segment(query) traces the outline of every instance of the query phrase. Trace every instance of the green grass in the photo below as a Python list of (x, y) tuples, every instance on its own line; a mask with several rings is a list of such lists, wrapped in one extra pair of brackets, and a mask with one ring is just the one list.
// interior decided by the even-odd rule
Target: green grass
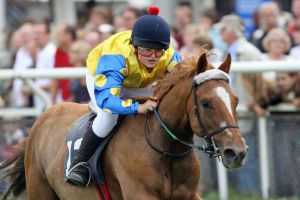
[[(264, 200), (260, 197), (255, 195), (248, 194), (238, 193), (233, 190), (230, 190), (228, 200)], [(209, 191), (202, 195), (202, 198), (205, 200), (219, 200), (219, 195), (218, 191)], [(285, 197), (281, 198), (272, 198), (268, 200), (300, 200), (300, 197)]]
[[(258, 197), (245, 194), (240, 194), (232, 192), (230, 192), (229, 195), (228, 200), (262, 200), (262, 198)], [(214, 191), (210, 191), (203, 195), (203, 199), (206, 200), (219, 200), (219, 193)]]

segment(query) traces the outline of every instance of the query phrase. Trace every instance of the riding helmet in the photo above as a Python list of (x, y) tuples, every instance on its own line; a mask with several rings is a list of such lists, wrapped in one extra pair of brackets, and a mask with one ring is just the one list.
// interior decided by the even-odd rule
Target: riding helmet
[(169, 27), (165, 20), (159, 16), (158, 15), (159, 11), (159, 7), (150, 7), (148, 10), (149, 15), (146, 15), (139, 18), (136, 22), (133, 27), (132, 34), (132, 42), (135, 47), (139, 46), (142, 47), (158, 49), (166, 49), (169, 47), (170, 41), (170, 32)]

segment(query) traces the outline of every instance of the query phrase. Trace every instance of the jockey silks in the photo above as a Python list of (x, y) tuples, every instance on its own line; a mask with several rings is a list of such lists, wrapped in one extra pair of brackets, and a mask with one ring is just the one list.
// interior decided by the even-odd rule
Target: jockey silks
[(152, 83), (162, 74), (170, 70), (181, 60), (181, 56), (171, 46), (166, 50), (164, 54), (160, 59), (156, 67), (150, 72), (148, 72), (145, 66), (138, 61), (134, 46), (130, 43), (131, 31), (124, 31), (126, 32), (117, 33), (95, 47), (90, 53), (87, 59), (87, 66), (89, 71), (95, 78), (95, 96), (97, 101), (97, 105), (106, 112), (117, 114), (132, 114), (137, 113), (138, 107), (138, 103), (133, 103), (131, 99), (124, 100), (120, 99), (119, 95), (122, 87), (129, 88), (143, 88)]

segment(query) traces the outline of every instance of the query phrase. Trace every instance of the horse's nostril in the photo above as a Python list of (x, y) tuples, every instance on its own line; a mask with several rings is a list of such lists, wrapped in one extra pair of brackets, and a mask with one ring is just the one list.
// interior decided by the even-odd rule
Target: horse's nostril
[(224, 150), (224, 155), (229, 159), (234, 159), (236, 157), (236, 153), (231, 149), (228, 149)]
[[(245, 158), (247, 154), (247, 152), (241, 152), (239, 156), (241, 160)], [(247, 150), (248, 152), (248, 149)]]

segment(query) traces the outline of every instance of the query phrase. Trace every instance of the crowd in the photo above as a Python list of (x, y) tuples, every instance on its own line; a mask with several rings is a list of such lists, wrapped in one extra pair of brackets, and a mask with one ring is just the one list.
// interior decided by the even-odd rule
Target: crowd
[[(272, 1), (261, 4), (253, 18), (256, 27), (249, 39), (244, 36), (245, 27), (243, 22), (238, 16), (233, 14), (221, 16), (212, 8), (204, 10), (198, 20), (194, 20), (191, 6), (185, 4), (177, 6), (174, 12), (174, 23), (170, 24), (171, 30), (171, 44), (181, 54), (183, 58), (191, 56), (199, 56), (203, 50), (210, 50), (209, 59), (213, 62), (221, 61), (230, 52), (233, 61), (266, 61), (289, 60), (300, 60), (300, 0), (292, 0), (291, 13), (282, 11), (277, 3)], [(133, 25), (138, 18), (145, 14), (145, 10), (129, 7), (125, 9), (118, 15), (113, 16), (110, 9), (101, 5), (97, 5), (90, 10), (88, 20), (83, 26), (64, 24), (56, 25), (55, 30), (51, 30), (47, 21), (38, 22), (26, 21), (10, 36), (9, 47), (13, 55), (11, 68), (17, 71), (31, 68), (44, 69), (66, 67), (84, 67), (86, 57), (91, 49), (115, 33), (132, 29)], [(284, 102), (292, 103), (296, 106), (300, 106), (300, 78), (298, 72), (289, 73), (283, 72), (278, 73), (272, 72), (266, 72), (261, 74), (230, 74), (231, 80), (231, 86), (240, 99), (240, 103), (246, 105), (259, 116), (266, 115), (266, 109), (269, 105)], [(89, 101), (85, 80), (72, 80), (38, 79), (34, 82), (45, 91), (54, 104), (66, 101), (85, 103)], [(43, 103), (22, 80), (16, 79), (1, 84), (0, 107), (35, 107), (42, 110), (44, 107)], [(17, 143), (20, 139), (21, 130), (14, 124), (5, 128), (5, 138), (8, 144)], [(240, 120), (240, 125), (246, 133), (252, 131), (253, 125), (248, 121)]]
[[(203, 11), (197, 22), (193, 21), (192, 8), (188, 5), (177, 5), (174, 14), (174, 23), (170, 25), (172, 33), (171, 43), (178, 52), (184, 57), (194, 55), (198, 56), (204, 48), (210, 50), (210, 58), (212, 62), (221, 60), (230, 52), (234, 61), (283, 60), (300, 60), (300, 0), (292, 0), (291, 13), (281, 11), (279, 5), (275, 2), (268, 2), (260, 5), (255, 16), (256, 29), (252, 33), (250, 38), (244, 38), (244, 32), (245, 26), (239, 17), (235, 15), (227, 15), (220, 19), (216, 11), (212, 7)], [(10, 36), (9, 47), (13, 53), (12, 68), (17, 71), (31, 68), (44, 69), (64, 67), (84, 67), (88, 51), (113, 34), (119, 32), (132, 29), (133, 25), (138, 18), (145, 14), (145, 10), (129, 7), (123, 10), (121, 14), (113, 16), (111, 9), (97, 4), (90, 10), (88, 21), (82, 26), (76, 26), (65, 24), (59, 24), (51, 33), (48, 22), (38, 22), (26, 21)], [(248, 75), (238, 76), (232, 75), (232, 87), (242, 99), (242, 103), (245, 103), (258, 114), (263, 114), (265, 106), (277, 100), (270, 98), (269, 93), (274, 93), (273, 97), (285, 100), (298, 97), (297, 74), (292, 75), (294, 82), (288, 91), (283, 92), (287, 97), (279, 97), (275, 94), (283, 93), (275, 90), (283, 87), (275, 87), (278, 83), (285, 85), (282, 72), (279, 77), (275, 72), (268, 72), (253, 76)], [(54, 104), (66, 101), (85, 102), (89, 101), (85, 86), (84, 80), (61, 80), (37, 79), (36, 84), (46, 91)], [(34, 106), (43, 110), (43, 102), (31, 92), (29, 87), (24, 84), (22, 80), (17, 79), (1, 85), (1, 105), (8, 107), (29, 107)], [(298, 106), (298, 99), (289, 101)]]

